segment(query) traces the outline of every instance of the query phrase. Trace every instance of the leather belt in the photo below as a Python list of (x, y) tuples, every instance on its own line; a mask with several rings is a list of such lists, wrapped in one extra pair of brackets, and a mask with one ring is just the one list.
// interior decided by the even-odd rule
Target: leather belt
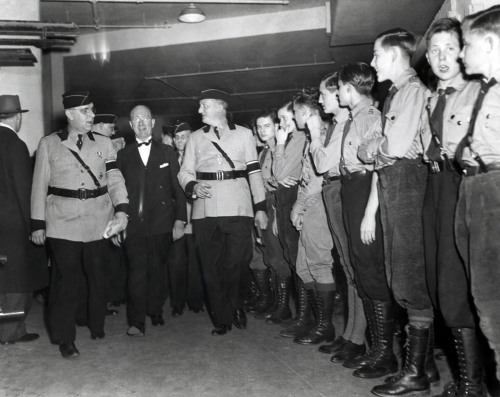
[(432, 174), (436, 174), (442, 172), (446, 170), (448, 171), (460, 173), (460, 175), (463, 171), (458, 162), (453, 159), (447, 159), (449, 160), (436, 161), (432, 161), (428, 164), (429, 168), (429, 172)]
[(341, 177), (341, 182), (344, 183), (345, 183), (352, 179), (355, 179), (367, 176), (368, 175), (368, 171), (366, 170), (361, 170), (363, 171), (351, 172), (347, 173), (349, 174), (343, 175)]
[(237, 170), (235, 171), (228, 171), (206, 172), (196, 172), (196, 178), (200, 180), (218, 180), (218, 181), (222, 180), (242, 178), (247, 178), (247, 172), (243, 170)]
[(73, 190), (60, 188), (49, 186), (47, 194), (55, 195), (68, 198), (76, 198), (83, 201), (87, 199), (94, 198), (98, 197), (107, 193), (108, 191), (108, 187), (104, 186), (94, 190), (83, 189)]
[(329, 185), (329, 184), (334, 182), (335, 181), (339, 181), (341, 178), (341, 176), (339, 175), (327, 177), (325, 173), (325, 175), (323, 179), (323, 186), (325, 185)]
[(465, 177), (473, 176), (479, 174), (486, 173), (490, 171), (496, 171), (500, 170), (500, 162), (493, 162), (495, 163), (486, 164), (486, 170), (482, 170), (479, 166), (468, 166), (464, 168), (463, 173)]

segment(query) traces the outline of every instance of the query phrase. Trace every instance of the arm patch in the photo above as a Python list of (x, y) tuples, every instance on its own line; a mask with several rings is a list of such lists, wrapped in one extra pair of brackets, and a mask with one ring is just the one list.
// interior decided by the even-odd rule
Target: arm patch
[(256, 159), (255, 161), (251, 161), (247, 163), (246, 164), (246, 170), (248, 175), (253, 174), (251, 173), (259, 172), (261, 171), (259, 162)]
[(106, 172), (113, 171), (111, 170), (118, 169), (116, 160), (106, 161)]

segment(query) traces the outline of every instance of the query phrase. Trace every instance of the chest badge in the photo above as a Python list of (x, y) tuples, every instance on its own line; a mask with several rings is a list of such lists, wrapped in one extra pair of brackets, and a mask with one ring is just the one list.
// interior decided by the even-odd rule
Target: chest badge
[(97, 155), (99, 158), (103, 158), (103, 153), (99, 151), (98, 150)]

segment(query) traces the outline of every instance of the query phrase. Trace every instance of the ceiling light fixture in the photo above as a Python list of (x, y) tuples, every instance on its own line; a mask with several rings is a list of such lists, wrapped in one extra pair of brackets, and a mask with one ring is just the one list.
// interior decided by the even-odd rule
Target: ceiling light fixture
[(190, 3), (187, 8), (184, 9), (180, 14), (178, 18), (179, 21), (187, 23), (198, 23), (203, 21), (207, 18), (205, 14), (201, 9), (197, 7), (192, 3)]

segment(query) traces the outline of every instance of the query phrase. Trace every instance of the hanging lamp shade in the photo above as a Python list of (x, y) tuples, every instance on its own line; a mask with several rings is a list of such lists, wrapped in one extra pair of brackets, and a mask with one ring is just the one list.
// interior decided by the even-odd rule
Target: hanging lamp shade
[(203, 21), (207, 18), (205, 14), (201, 9), (197, 7), (192, 3), (190, 3), (187, 8), (184, 9), (180, 14), (178, 18), (179, 21), (187, 23), (198, 23)]

